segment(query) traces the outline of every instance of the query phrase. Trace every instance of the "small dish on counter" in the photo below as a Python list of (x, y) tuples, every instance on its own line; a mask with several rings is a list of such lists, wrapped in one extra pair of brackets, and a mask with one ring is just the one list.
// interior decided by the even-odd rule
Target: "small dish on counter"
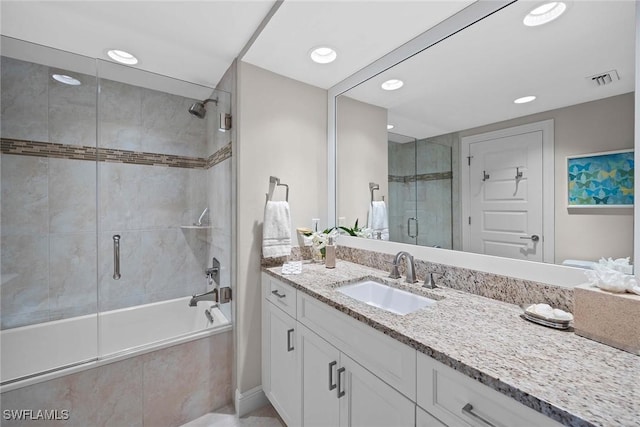
[(557, 329), (564, 330), (570, 329), (573, 318), (573, 314), (557, 309), (553, 309), (547, 304), (532, 304), (524, 308), (523, 318), (534, 323)]

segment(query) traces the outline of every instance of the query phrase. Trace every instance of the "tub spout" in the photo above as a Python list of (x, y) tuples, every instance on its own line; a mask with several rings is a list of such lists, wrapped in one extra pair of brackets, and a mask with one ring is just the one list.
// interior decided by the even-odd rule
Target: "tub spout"
[(189, 302), (189, 306), (191, 307), (195, 307), (199, 301), (209, 301), (218, 302), (218, 289), (216, 288), (211, 291), (200, 294), (193, 295), (190, 301)]

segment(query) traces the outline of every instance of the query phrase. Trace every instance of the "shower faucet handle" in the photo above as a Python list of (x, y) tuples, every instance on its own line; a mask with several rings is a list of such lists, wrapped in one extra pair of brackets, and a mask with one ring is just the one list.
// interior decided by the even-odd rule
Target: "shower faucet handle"
[(206, 269), (205, 272), (206, 277), (210, 277), (215, 282), (217, 286), (220, 286), (220, 264), (219, 260), (216, 259), (218, 258), (213, 257), (212, 262), (212, 267)]

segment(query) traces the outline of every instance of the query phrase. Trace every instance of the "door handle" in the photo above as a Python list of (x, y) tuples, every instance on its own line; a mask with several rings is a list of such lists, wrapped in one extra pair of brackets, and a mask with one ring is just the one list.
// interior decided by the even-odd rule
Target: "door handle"
[[(419, 229), (418, 220), (416, 217), (412, 217), (407, 219), (407, 232), (409, 237), (411, 238), (415, 238), (417, 237), (419, 233)], [(410, 225), (412, 220), (415, 221), (416, 229), (416, 234), (414, 235), (411, 234)]]
[(120, 241), (121, 235), (113, 235), (113, 239), (114, 261), (114, 270), (113, 279), (118, 281), (121, 277), (120, 270)]
[(534, 234), (535, 235), (529, 236), (521, 236), (520, 239), (529, 239), (533, 241), (533, 242), (537, 242), (541, 239), (540, 238), (539, 236)]
[(343, 388), (342, 379), (342, 375), (346, 370), (346, 368), (342, 367), (337, 370), (338, 379), (337, 384), (337, 397), (339, 398), (343, 397), (346, 393), (346, 392)]
[(289, 352), (294, 350), (294, 348), (291, 341), (291, 335), (294, 331), (293, 327), (292, 329), (287, 330), (287, 351)]
[(329, 363), (329, 389), (330, 391), (336, 388), (338, 384), (334, 383), (333, 374), (333, 367), (337, 365), (337, 361), (333, 361)]

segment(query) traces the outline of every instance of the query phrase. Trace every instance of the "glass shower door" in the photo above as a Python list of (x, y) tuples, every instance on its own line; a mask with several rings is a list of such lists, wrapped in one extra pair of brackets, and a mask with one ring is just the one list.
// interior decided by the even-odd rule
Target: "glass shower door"
[(417, 141), (417, 168), (416, 172), (417, 212), (421, 228), (417, 240), (418, 245), (452, 249), (452, 182), (453, 178), (452, 167), (452, 146), (455, 142), (455, 135), (450, 134), (429, 139)]
[[(142, 314), (139, 321), (144, 337), (125, 343), (119, 341), (115, 317), (121, 309), (136, 307), (141, 310), (150, 305), (188, 298), (175, 304), (189, 314), (188, 297), (214, 289), (204, 273), (212, 266), (214, 256), (220, 263), (221, 286), (229, 286), (231, 234), (231, 179), (231, 162), (221, 163), (230, 156), (230, 132), (221, 131), (220, 113), (230, 113), (230, 95), (224, 92), (125, 66), (98, 60), (98, 69), (100, 93), (98, 106), (99, 140), (98, 152), (99, 204), (98, 258), (99, 262), (100, 357), (189, 333), (182, 329), (178, 320), (161, 329), (152, 317)], [(227, 303), (223, 309), (230, 312)]]
[(389, 164), (389, 225), (390, 241), (416, 244), (420, 229), (417, 206), (417, 183), (416, 179), (417, 139), (389, 132), (388, 154)]
[(2, 140), (1, 169), (1, 289), (1, 368), (3, 385), (31, 376), (95, 359), (97, 354), (96, 321), (97, 303), (96, 280), (96, 93), (95, 60), (77, 55), (9, 38), (2, 37), (1, 80), (1, 96), (2, 110), (0, 135)]

